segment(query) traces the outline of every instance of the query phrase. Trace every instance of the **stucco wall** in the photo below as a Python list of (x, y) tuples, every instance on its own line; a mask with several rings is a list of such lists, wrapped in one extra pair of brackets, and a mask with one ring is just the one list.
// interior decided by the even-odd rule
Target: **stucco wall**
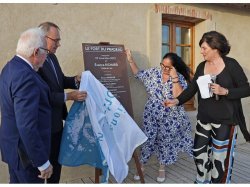
[[(62, 36), (61, 47), (57, 50), (57, 55), (61, 64), (62, 68), (66, 75), (72, 75), (84, 70), (81, 43), (97, 43), (101, 41), (107, 41), (116, 44), (123, 44), (132, 50), (139, 67), (144, 68), (151, 66), (156, 66), (161, 60), (161, 13), (155, 13), (154, 8), (154, 4), (0, 4), (0, 17), (1, 29), (0, 46), (1, 50), (0, 61), (0, 70), (4, 65), (15, 53), (17, 40), (21, 32), (30, 27), (33, 27), (44, 21), (51, 21), (57, 23), (61, 29), (61, 38)], [(250, 79), (248, 60), (249, 59), (248, 46), (250, 39), (247, 35), (250, 28), (249, 22), (250, 18), (250, 13), (234, 10), (227, 8), (204, 4), (180, 4), (176, 5), (172, 4), (174, 6), (180, 6), (188, 8), (194, 8), (201, 11), (204, 10), (209, 11), (212, 15), (212, 20), (207, 20), (196, 25), (195, 30), (195, 67), (202, 61), (198, 42), (204, 32), (214, 29), (224, 33), (227, 37), (232, 45), (232, 49), (229, 55), (237, 59), (244, 68)], [(130, 78), (132, 101), (136, 121), (141, 123), (141, 115), (146, 98), (146, 94), (142, 85), (132, 77), (129, 72)], [(244, 98), (244, 104), (248, 108), (249, 100)]]
[[(130, 48), (139, 67), (144, 68), (158, 65), (161, 60), (161, 14), (154, 11), (154, 4), (56, 4), (0, 4), (0, 21), (1, 25), (0, 34), (0, 71), (5, 63), (15, 55), (15, 51), (17, 40), (21, 32), (31, 27), (35, 27), (40, 23), (46, 21), (52, 21), (59, 25), (61, 29), (61, 46), (58, 50), (57, 55), (63, 70), (66, 75), (72, 75), (84, 70), (81, 43), (97, 43), (101, 41), (106, 41), (115, 44), (124, 44), (126, 48)], [(220, 32), (224, 33), (229, 40), (232, 47), (229, 56), (236, 58), (243, 67), (245, 72), (250, 80), (250, 67), (249, 63), (250, 55), (248, 46), (250, 42), (249, 32), (250, 30), (250, 13), (214, 5), (200, 4), (179, 4), (175, 6), (190, 7), (199, 10), (208, 10), (212, 15), (212, 20), (207, 20), (196, 25), (195, 30), (195, 67), (203, 60), (200, 54), (200, 49), (198, 43), (203, 33), (207, 31), (215, 29)], [(141, 83), (135, 80), (129, 71), (132, 101), (135, 119), (141, 125), (141, 118), (146, 98), (145, 90)], [(250, 99), (243, 99), (243, 103), (246, 119), (249, 127), (250, 114)], [(2, 173), (2, 168), (0, 165), (0, 182), (8, 180)], [(74, 177), (75, 173), (70, 170), (64, 177)], [(188, 113), (194, 122), (196, 112)]]
[[(15, 51), (17, 40), (21, 32), (30, 27), (36, 26), (40, 23), (48, 20), (57, 23), (61, 29), (61, 47), (57, 50), (57, 55), (63, 70), (66, 75), (72, 75), (84, 70), (81, 43), (97, 43), (101, 41), (106, 41), (115, 44), (124, 44), (126, 47), (131, 48), (140, 67), (144, 68), (148, 66), (147, 51), (148, 44), (147, 37), (148, 32), (147, 29), (148, 10), (151, 5), (143, 4), (59, 4), (55, 5), (51, 4), (0, 4), (0, 10), (1, 14), (0, 18), (1, 28), (0, 32), (1, 36), (0, 41), (1, 52), (0, 59), (0, 69), (15, 53)], [(135, 114), (142, 106), (142, 104), (134, 104), (134, 100), (140, 100), (140, 98), (145, 97), (145, 94), (138, 92), (135, 95), (132, 90), (133, 103), (135, 108)], [(131, 84), (132, 89), (139, 86), (141, 91), (141, 86), (137, 83)], [(138, 115), (135, 115), (135, 119), (139, 119)]]

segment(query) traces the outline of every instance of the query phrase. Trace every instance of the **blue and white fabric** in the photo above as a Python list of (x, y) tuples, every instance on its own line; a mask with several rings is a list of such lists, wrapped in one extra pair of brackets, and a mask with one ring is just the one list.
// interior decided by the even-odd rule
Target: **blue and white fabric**
[[(107, 162), (108, 168), (118, 183), (121, 183), (126, 177), (128, 173), (128, 162), (131, 158), (133, 153), (136, 148), (148, 139), (145, 135), (116, 98), (94, 77), (90, 71), (86, 71), (82, 73), (82, 78), (80, 86), (80, 90), (86, 90), (88, 95), (85, 102), (81, 103), (86, 106), (86, 110), (82, 112), (83, 108), (77, 111), (72, 109), (68, 112), (75, 116), (72, 121), (67, 123), (68, 119), (66, 120), (62, 142), (60, 156), (60, 160), (62, 164), (66, 157), (73, 162), (81, 159), (80, 157), (87, 153), (90, 155), (82, 161), (83, 164), (87, 163), (91, 165), (92, 160), (96, 164), (100, 164), (103, 168)], [(70, 155), (70, 157), (67, 156), (69, 150), (75, 150), (79, 157), (75, 159), (75, 153)], [(67, 151), (63, 151), (63, 147), (67, 147)], [(67, 128), (68, 125), (73, 127)]]
[(92, 126), (90, 120), (85, 102), (74, 102), (70, 110), (66, 120), (64, 126), (61, 144), (59, 157), (59, 161), (62, 165), (71, 167), (83, 165), (87, 164), (94, 167), (102, 169), (102, 174), (101, 183), (108, 183), (109, 172), (107, 163), (102, 152), (96, 136), (94, 134)]

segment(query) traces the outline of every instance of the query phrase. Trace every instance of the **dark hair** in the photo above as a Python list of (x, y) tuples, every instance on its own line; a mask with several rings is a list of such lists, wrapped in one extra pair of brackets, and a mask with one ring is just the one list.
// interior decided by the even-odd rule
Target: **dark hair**
[(205, 42), (213, 49), (217, 49), (222, 57), (227, 55), (230, 51), (231, 46), (230, 46), (228, 41), (224, 35), (216, 31), (212, 31), (204, 33), (199, 43), (200, 48), (203, 42)]
[(176, 53), (168, 53), (164, 55), (163, 60), (167, 58), (169, 58), (171, 60), (172, 64), (172, 66), (174, 66), (177, 71), (178, 72), (183, 75), (187, 82), (190, 82), (191, 81), (190, 77), (190, 73), (191, 73), (190, 69), (185, 63), (182, 59), (183, 58), (179, 57)]
[(55, 23), (49, 22), (44, 22), (42, 23), (38, 26), (38, 27), (42, 29), (45, 33), (48, 33), (51, 27), (55, 27), (56, 29), (60, 31), (60, 29)]

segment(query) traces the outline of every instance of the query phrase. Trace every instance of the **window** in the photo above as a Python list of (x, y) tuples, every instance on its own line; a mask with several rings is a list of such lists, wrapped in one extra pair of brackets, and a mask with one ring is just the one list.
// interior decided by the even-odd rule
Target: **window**
[[(162, 58), (166, 53), (170, 52), (174, 52), (178, 54), (184, 61), (190, 69), (194, 72), (194, 40), (194, 27), (195, 23), (185, 21), (185, 17), (181, 17), (180, 16), (178, 20), (172, 18), (178, 18), (178, 16), (174, 16), (164, 15), (162, 17)], [(186, 110), (195, 110), (194, 105), (194, 98), (184, 104)]]

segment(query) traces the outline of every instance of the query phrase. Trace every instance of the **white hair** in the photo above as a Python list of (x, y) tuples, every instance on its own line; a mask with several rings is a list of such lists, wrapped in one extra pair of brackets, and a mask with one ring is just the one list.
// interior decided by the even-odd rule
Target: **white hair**
[(18, 41), (16, 50), (17, 54), (28, 57), (30, 57), (34, 51), (34, 49), (45, 46), (45, 34), (43, 30), (38, 28), (30, 28), (22, 33)]

